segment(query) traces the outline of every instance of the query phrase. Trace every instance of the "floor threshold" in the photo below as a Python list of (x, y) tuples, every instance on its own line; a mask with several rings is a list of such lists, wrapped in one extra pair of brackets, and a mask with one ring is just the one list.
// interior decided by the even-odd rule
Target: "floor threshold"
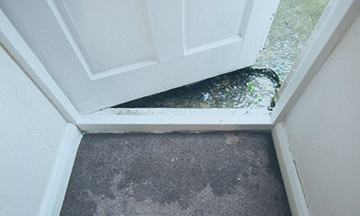
[(176, 108), (135, 108), (131, 109), (123, 108), (109, 108), (87, 115), (80, 116), (77, 126), (83, 131), (87, 133), (99, 133), (104, 132), (108, 133), (141, 132), (162, 132), (185, 131), (216, 131), (247, 130), (270, 131), (272, 128), (271, 111), (260, 109), (228, 109), (214, 108), (198, 109)]

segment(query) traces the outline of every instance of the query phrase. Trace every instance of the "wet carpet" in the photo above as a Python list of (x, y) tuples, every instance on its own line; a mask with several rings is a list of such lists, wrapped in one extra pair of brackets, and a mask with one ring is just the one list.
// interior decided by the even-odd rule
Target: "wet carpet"
[(79, 147), (70, 180), (61, 212), (62, 216), (103, 215), (192, 215), (196, 216), (207, 215), (261, 215), (272, 216), (291, 215), (283, 185), (270, 133), (242, 132), (213, 132), (209, 133), (129, 134), (88, 134), (84, 136)]

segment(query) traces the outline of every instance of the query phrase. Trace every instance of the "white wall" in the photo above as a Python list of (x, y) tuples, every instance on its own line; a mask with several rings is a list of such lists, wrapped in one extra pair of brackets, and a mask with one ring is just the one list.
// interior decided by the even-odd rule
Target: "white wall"
[(0, 216), (38, 215), (42, 204), (44, 195), (50, 182), (51, 177), (55, 162), (67, 125), (66, 121), (62, 117), (46, 98), (19, 67), (0, 46), (0, 113), (1, 117), (0, 124)]
[(305, 196), (311, 215), (315, 216), (348, 215), (360, 215), (360, 17), (357, 17), (349, 30), (317, 74), (286, 118), (285, 123), (289, 146), (294, 158)]

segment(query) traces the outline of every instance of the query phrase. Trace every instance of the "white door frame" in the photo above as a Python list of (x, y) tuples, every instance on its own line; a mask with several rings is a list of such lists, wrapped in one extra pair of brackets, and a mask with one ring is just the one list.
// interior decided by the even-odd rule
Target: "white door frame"
[[(180, 131), (238, 130), (255, 130), (272, 131), (275, 146), (279, 163), (291, 209), (293, 215), (309, 215), (309, 212), (295, 165), (286, 138), (286, 134), (281, 123), (300, 97), (317, 72), (342, 38), (348, 28), (360, 12), (360, 0), (331, 0), (322, 17), (317, 28), (312, 34), (300, 60), (294, 70), (294, 75), (285, 88), (273, 112), (261, 110), (219, 109), (106, 109), (91, 114), (81, 115), (74, 107), (15, 29), (0, 8), (0, 43), (18, 63), (67, 121), (75, 125), (83, 132), (95, 133), (100, 132), (160, 132)], [(57, 180), (65, 183), (56, 185), (57, 188), (49, 188), (48, 196), (64, 195), (66, 180), (70, 176), (56, 176)], [(42, 207), (47, 211), (58, 212), (63, 200), (57, 200), (52, 203), (44, 203)], [(71, 171), (71, 166), (67, 166), (69, 170), (62, 172), (68, 175)], [(76, 148), (72, 148), (71, 157), (75, 156)], [(65, 158), (64, 161), (73, 161), (73, 158)]]
[[(188, 109), (168, 109), (168, 111), (151, 109), (117, 109), (117, 111), (111, 111), (88, 114), (80, 114), (51, 77), (45, 68), (22, 38), (0, 8), (0, 42), (44, 93), (68, 122), (70, 122), (78, 126), (80, 130), (91, 133), (100, 132), (159, 131), (190, 130), (265, 130), (269, 131), (279, 122), (284, 118), (294, 105), (321, 66), (341, 39), (348, 27), (352, 22), (359, 10), (359, 1), (355, 0), (331, 0), (319, 23), (318, 27), (313, 33), (308, 43), (302, 58), (295, 69), (294, 75), (283, 92), (274, 110), (270, 115), (269, 111), (226, 109), (201, 109), (195, 112), (198, 118), (183, 118), (194, 112), (194, 110)], [(158, 117), (166, 113), (166, 117)], [(222, 115), (217, 115), (220, 111)]]

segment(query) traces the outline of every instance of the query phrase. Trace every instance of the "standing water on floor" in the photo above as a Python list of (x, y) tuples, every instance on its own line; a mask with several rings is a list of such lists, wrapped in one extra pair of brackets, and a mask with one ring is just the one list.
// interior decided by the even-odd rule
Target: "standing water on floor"
[(261, 55), (254, 67), (269, 67), (276, 71), (282, 81), (285, 79), (304, 47), (311, 33), (318, 22), (321, 15), (329, 0), (281, 0), (267, 39), (263, 50), (261, 51)]
[(275, 93), (274, 90), (280, 86), (280, 82), (279, 78), (275, 72), (269, 69), (258, 69), (246, 68), (212, 78), (190, 85), (178, 88), (158, 94), (140, 99), (116, 106), (118, 108), (131, 108), (138, 107), (149, 108), (154, 107), (159, 108), (163, 107), (180, 108), (250, 108), (267, 107), (271, 110), (270, 103), (272, 97)]
[(148, 108), (152, 107), (159, 108), (231, 108), (272, 109), (276, 101), (275, 95), (283, 80), (286, 78), (298, 57), (328, 2), (328, 0), (281, 0), (267, 39), (264, 47), (259, 58), (252, 68), (246, 68), (212, 78), (193, 84), (171, 90), (115, 106), (117, 108)]

